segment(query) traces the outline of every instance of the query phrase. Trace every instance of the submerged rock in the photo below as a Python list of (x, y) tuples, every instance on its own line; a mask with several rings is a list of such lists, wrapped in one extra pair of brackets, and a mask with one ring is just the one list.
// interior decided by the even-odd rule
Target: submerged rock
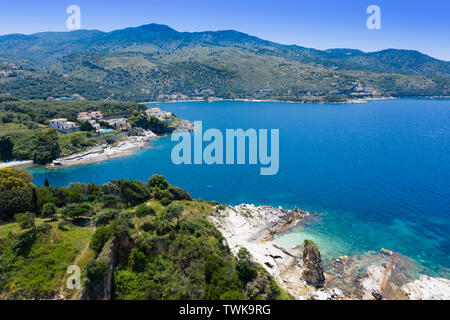
[(302, 277), (308, 285), (311, 285), (317, 288), (323, 287), (325, 280), (320, 252), (316, 244), (311, 241), (305, 240), (303, 251), (303, 256), (302, 260), (303, 264), (303, 270)]

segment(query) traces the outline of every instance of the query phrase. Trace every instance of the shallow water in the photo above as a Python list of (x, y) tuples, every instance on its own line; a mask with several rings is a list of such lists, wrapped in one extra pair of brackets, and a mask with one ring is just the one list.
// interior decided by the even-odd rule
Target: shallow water
[(274, 176), (259, 176), (259, 166), (237, 165), (209, 166), (205, 165), (179, 166), (172, 164), (170, 154), (175, 143), (166, 138), (152, 142), (153, 148), (137, 152), (134, 156), (73, 168), (50, 170), (30, 166), (29, 170), (35, 177), (35, 183), (41, 185), (47, 177), (52, 185), (66, 185), (75, 181), (103, 183), (112, 179), (124, 178), (145, 180), (155, 173), (164, 174), (171, 183), (189, 190), (194, 197), (230, 204), (249, 203), (289, 207), (296, 206), (321, 213), (317, 222), (279, 237), (275, 241), (286, 246), (294, 246), (306, 239), (315, 239), (325, 257), (330, 258), (386, 248), (414, 258), (429, 269), (430, 274), (449, 277), (450, 253), (450, 101), (403, 99), (371, 102), (366, 104), (330, 105), (301, 104), (270, 102), (214, 102), (160, 104), (159, 106), (188, 120), (203, 120), (203, 128), (255, 128), (280, 129), (280, 172)]

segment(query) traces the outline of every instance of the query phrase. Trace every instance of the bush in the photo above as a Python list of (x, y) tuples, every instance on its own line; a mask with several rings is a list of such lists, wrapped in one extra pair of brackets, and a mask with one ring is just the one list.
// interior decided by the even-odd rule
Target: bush
[(149, 221), (145, 222), (140, 226), (140, 230), (145, 231), (143, 232), (148, 232), (156, 229), (156, 226), (151, 222), (147, 222)]
[(67, 231), (69, 230), (65, 227), (69, 226), (69, 223), (66, 221), (62, 221), (58, 223), (58, 229), (62, 231)]
[(107, 265), (106, 261), (100, 260), (92, 260), (87, 263), (85, 269), (87, 279), (85, 285), (87, 295), (87, 299), (94, 300), (103, 298), (104, 294), (103, 290), (104, 282), (107, 270)]
[(34, 223), (35, 217), (36, 216), (32, 213), (28, 212), (27, 213), (23, 213), (17, 214), (14, 216), (15, 220), (19, 223), (20, 227), (23, 229), (33, 228), (35, 225), (35, 221)]
[(234, 291), (228, 291), (223, 294), (220, 296), (220, 300), (234, 301), (239, 300), (244, 300), (244, 296), (243, 295), (240, 291), (236, 290), (232, 290)]
[(140, 272), (144, 271), (146, 262), (146, 255), (141, 251), (137, 248), (133, 248), (131, 251), (129, 258), (129, 265), (134, 272)]
[(214, 273), (221, 268), (225, 266), (225, 261), (220, 257), (216, 255), (211, 255), (209, 256), (208, 256), (205, 263), (204, 264), (204, 271), (205, 279), (207, 283), (211, 283), (210, 282)]
[(238, 273), (239, 279), (245, 284), (252, 281), (256, 278), (257, 274), (257, 270), (254, 264), (251, 260), (251, 256), (249, 251), (245, 248), (241, 248), (238, 253), (237, 256), (239, 260), (236, 265), (236, 270)]
[(118, 210), (112, 209), (103, 209), (100, 211), (92, 217), (91, 222), (94, 226), (98, 226), (107, 224), (108, 223), (116, 217), (118, 213)]
[(42, 216), (46, 218), (50, 218), (54, 216), (56, 214), (57, 208), (54, 203), (46, 203), (43, 207), (43, 208), (41, 212)]
[(177, 225), (178, 225), (184, 208), (183, 206), (175, 203), (171, 203), (165, 208), (164, 213), (164, 217), (170, 220), (175, 219), (177, 220)]
[(119, 206), (120, 202), (117, 198), (116, 196), (110, 194), (102, 196), (99, 201), (103, 203), (103, 207), (106, 208), (116, 208)]
[(166, 207), (167, 206), (171, 204), (173, 202), (168, 198), (162, 198), (160, 201), (161, 204)]
[(145, 204), (142, 204), (137, 207), (136, 206), (135, 214), (136, 212), (136, 217), (141, 218), (149, 215), (153, 215), (153, 217), (156, 213), (154, 208), (144, 203)]
[(148, 201), (150, 198), (150, 193), (146, 186), (142, 183), (138, 181), (120, 180), (119, 184), (120, 186), (120, 194), (122, 201), (129, 206), (133, 206)]
[(187, 191), (175, 186), (171, 186), (173, 185), (169, 186), (168, 191), (171, 193), (172, 197), (173, 200), (177, 200), (179, 201), (183, 200), (192, 201), (192, 197), (191, 196)]
[(62, 213), (65, 219), (74, 219), (81, 216), (87, 216), (93, 213), (91, 206), (87, 203), (81, 203), (79, 204), (70, 204), (63, 208)]
[(103, 226), (98, 228), (97, 228), (93, 236), (89, 247), (98, 253), (101, 252), (101, 251), (106, 243), (111, 237), (112, 235), (111, 229), (112, 228)]

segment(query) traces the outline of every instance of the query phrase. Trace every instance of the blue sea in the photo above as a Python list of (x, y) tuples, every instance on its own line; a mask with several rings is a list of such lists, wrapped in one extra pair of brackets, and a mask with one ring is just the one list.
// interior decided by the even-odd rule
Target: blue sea
[(450, 100), (425, 100), (401, 99), (371, 102), (366, 104), (305, 104), (270, 102), (200, 102), (160, 104), (156, 106), (170, 111), (185, 119), (203, 121), (203, 128), (233, 129), (237, 128), (280, 129), (280, 171), (275, 176), (260, 176), (260, 165), (174, 165), (171, 161), (171, 150), (176, 143), (164, 138), (151, 142), (152, 148), (136, 152), (133, 156), (72, 168), (49, 170), (39, 167), (29, 167), (29, 171), (34, 175), (36, 184), (42, 185), (46, 177), (52, 185), (64, 186), (72, 182), (91, 182), (100, 183), (119, 178), (146, 180), (155, 173), (164, 174), (171, 183), (187, 189), (194, 197), (233, 205), (244, 203), (290, 207), (297, 206), (317, 213), (315, 222), (279, 236), (276, 241), (282, 245), (292, 247), (308, 239), (316, 240), (325, 258), (333, 258), (344, 255), (355, 255), (371, 250), (390, 249), (419, 261), (430, 275), (450, 278)]

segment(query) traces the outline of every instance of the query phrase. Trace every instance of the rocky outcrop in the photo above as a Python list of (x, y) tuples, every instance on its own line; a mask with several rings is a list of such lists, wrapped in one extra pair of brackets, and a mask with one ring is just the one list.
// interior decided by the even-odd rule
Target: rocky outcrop
[(100, 270), (89, 278), (89, 274), (81, 295), (80, 300), (110, 300), (111, 298), (114, 269), (116, 264), (116, 255), (114, 251), (114, 240), (109, 240), (105, 245), (103, 249), (95, 261), (95, 269)]
[[(417, 281), (418, 273), (424, 269), (414, 260), (387, 249), (383, 249), (352, 256), (343, 256), (337, 259), (327, 259), (323, 260), (317, 247), (307, 242), (303, 249), (303, 258), (297, 248), (283, 248), (274, 244), (272, 240), (274, 235), (296, 224), (306, 222), (309, 217), (314, 217), (310, 213), (298, 209), (292, 210), (287, 210), (265, 206), (244, 205), (234, 206), (216, 206), (217, 213), (209, 218), (220, 232), (235, 255), (241, 247), (245, 247), (251, 254), (254, 260), (265, 268), (277, 281), (281, 286), (295, 298), (299, 300), (309, 299), (316, 300), (354, 299), (358, 300), (439, 299), (450, 299), (450, 280), (431, 278), (423, 275)], [(257, 285), (252, 291), (257, 291)]]
[(261, 206), (257, 207), (253, 205), (243, 204), (235, 207), (227, 206), (218, 208), (218, 213), (209, 218), (221, 232), (225, 238), (232, 251), (236, 254), (242, 246), (247, 248), (251, 253), (255, 261), (265, 267), (270, 274), (276, 275), (285, 264), (293, 258), (294, 254), (288, 250), (280, 248), (271, 242), (273, 235), (284, 230), (300, 221), (304, 217), (309, 215), (309, 212), (298, 210), (287, 210), (280, 208), (275, 208), (268, 206)]
[(192, 132), (196, 130), (197, 129), (193, 122), (186, 120), (180, 119), (175, 127), (175, 131), (173, 132)]
[(114, 270), (117, 264), (124, 264), (127, 262), (129, 253), (134, 246), (133, 240), (129, 236), (125, 235), (108, 241), (105, 245), (95, 261), (96, 269), (102, 270), (91, 279), (87, 279), (80, 298), (82, 300), (110, 300), (112, 294)]
[(421, 275), (419, 280), (403, 285), (400, 289), (412, 300), (450, 300), (450, 280), (441, 278), (433, 278), (423, 275)]
[(303, 274), (302, 272), (302, 277), (308, 285), (311, 285), (317, 288), (320, 288), (324, 286), (325, 279), (324, 274), (322, 263), (321, 255), (319, 250), (317, 246), (313, 241), (305, 240), (303, 251), (302, 264)]

